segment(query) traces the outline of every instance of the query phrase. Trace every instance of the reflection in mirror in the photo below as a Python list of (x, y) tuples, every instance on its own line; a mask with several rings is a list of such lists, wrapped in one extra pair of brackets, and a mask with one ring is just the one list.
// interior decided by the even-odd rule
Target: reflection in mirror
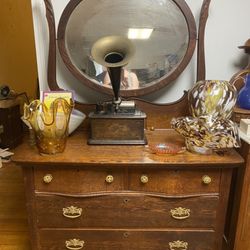
[(136, 89), (150, 86), (158, 80), (171, 74), (179, 65), (187, 52), (189, 44), (189, 29), (185, 18), (182, 11), (173, 0), (114, 0), (84, 0), (79, 3), (71, 14), (66, 27), (65, 38), (65, 45), (71, 61), (77, 70), (88, 78), (93, 79), (96, 84), (104, 86), (110, 87), (110, 80), (105, 68), (94, 61), (90, 54), (92, 46), (96, 40), (102, 37), (110, 35), (118, 35), (127, 37), (132, 40), (136, 49), (135, 55), (129, 63), (124, 69), (122, 73), (121, 89)]

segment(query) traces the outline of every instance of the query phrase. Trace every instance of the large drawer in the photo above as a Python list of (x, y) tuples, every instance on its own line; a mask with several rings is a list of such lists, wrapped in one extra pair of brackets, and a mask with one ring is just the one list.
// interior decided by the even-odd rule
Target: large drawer
[(202, 169), (184, 170), (186, 169), (178, 170), (169, 170), (161, 169), (155, 170), (151, 168), (142, 169), (138, 168), (130, 168), (128, 179), (129, 190), (136, 191), (155, 192), (159, 193), (163, 193), (171, 195), (186, 195), (191, 194), (214, 193), (219, 193), (221, 173), (221, 169), (208, 170)]
[(188, 231), (175, 232), (165, 231), (152, 231), (120, 230), (118, 231), (104, 230), (39, 230), (39, 250), (46, 250), (51, 249), (56, 250), (71, 249), (103, 250), (180, 250), (218, 250), (215, 246), (214, 233), (209, 231)]
[(76, 168), (78, 167), (62, 167), (58, 168), (54, 167), (35, 167), (34, 170), (34, 174), (35, 190), (41, 192), (47, 192), (70, 193), (79, 194), (81, 193), (94, 192), (111, 191), (124, 190), (124, 168), (94, 168), (90, 169), (86, 167)]
[(48, 195), (40, 195), (36, 197), (37, 219), (38, 227), (55, 228), (61, 227), (68, 228), (211, 228), (215, 228), (216, 214), (219, 198), (216, 196), (206, 196), (183, 198), (167, 198), (136, 194), (134, 193), (126, 194), (122, 193), (115, 195), (104, 195), (100, 196), (79, 198)]

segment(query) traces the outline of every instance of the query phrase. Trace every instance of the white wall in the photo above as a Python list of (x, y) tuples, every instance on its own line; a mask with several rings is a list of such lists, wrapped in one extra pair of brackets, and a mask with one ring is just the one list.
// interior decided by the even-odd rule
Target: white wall
[[(250, 32), (249, 28), (250, 18), (249, 12), (250, 8), (250, 0), (211, 0), (209, 17), (206, 28), (205, 49), (206, 47), (206, 79), (218, 79), (229, 80), (233, 74), (237, 72), (242, 66), (242, 59), (246, 56), (243, 50), (236, 48), (243, 44), (250, 36)], [(32, 4), (36, 48), (38, 68), (38, 73), (41, 90), (48, 90), (47, 79), (48, 32), (45, 14), (45, 8), (42, 0), (31, 0)], [(145, 96), (144, 98), (151, 101), (162, 103), (172, 102), (178, 99), (183, 95), (183, 91), (189, 89), (195, 81), (196, 75), (196, 51), (191, 61), (185, 70), (174, 83), (149, 96)], [(106, 97), (86, 87), (72, 76), (63, 64), (58, 51), (57, 60), (57, 80), (60, 86), (66, 89), (74, 89), (76, 94), (76, 99), (85, 102), (95, 102)], [(70, 0), (53, 0), (53, 5), (57, 27), (61, 13)], [(202, 0), (186, 0), (196, 18), (197, 26), (199, 17), (200, 9), (202, 4)]]

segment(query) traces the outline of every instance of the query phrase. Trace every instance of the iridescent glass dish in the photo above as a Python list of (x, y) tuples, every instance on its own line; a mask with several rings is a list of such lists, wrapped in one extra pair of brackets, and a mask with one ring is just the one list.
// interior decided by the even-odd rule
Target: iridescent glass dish
[(187, 149), (184, 147), (182, 147), (178, 145), (170, 143), (156, 143), (154, 144), (150, 144), (148, 145), (151, 152), (158, 155), (171, 154), (177, 154), (185, 151)]

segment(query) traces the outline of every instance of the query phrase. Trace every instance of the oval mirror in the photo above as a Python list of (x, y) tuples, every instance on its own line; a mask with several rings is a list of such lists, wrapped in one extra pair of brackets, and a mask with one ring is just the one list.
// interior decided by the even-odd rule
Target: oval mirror
[(138, 96), (147, 94), (157, 90), (165, 86), (177, 78), (185, 68), (192, 57), (196, 42), (196, 25), (191, 11), (184, 0), (75, 0), (71, 0), (64, 10), (59, 22), (58, 31), (58, 45), (60, 53), (64, 62), (73, 75), (83, 83), (96, 90), (111, 94), (114, 92), (110, 89), (109, 78), (105, 68), (94, 61), (91, 56), (91, 49), (94, 43), (99, 39), (106, 36), (115, 35), (127, 37), (133, 42), (135, 49), (135, 54), (123, 70), (120, 96)]

